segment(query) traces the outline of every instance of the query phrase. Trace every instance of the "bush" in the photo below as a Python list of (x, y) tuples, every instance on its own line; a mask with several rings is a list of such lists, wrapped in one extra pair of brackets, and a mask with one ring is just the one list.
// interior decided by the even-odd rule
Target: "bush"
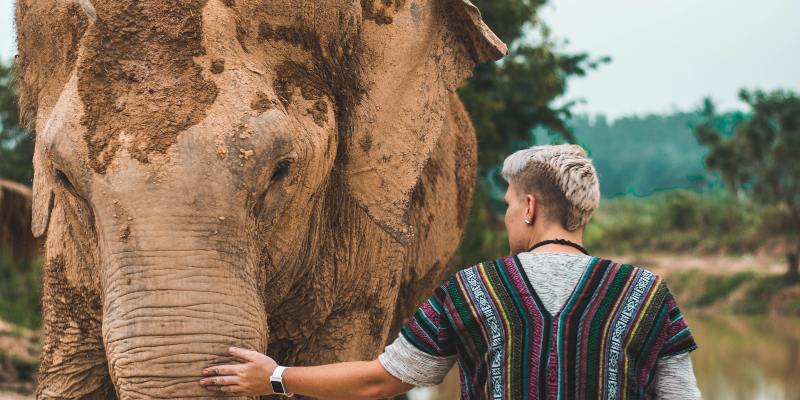
[(42, 326), (41, 305), (42, 282), (41, 275), (43, 264), (41, 260), (32, 261), (23, 259), (16, 262), (13, 261), (10, 247), (5, 247), (0, 250), (0, 318), (13, 324), (32, 329), (38, 329)]
[(735, 304), (734, 309), (737, 313), (748, 314), (764, 314), (769, 312), (769, 305), (774, 295), (786, 288), (799, 283), (797, 279), (792, 278), (785, 275), (776, 275), (774, 276), (768, 276), (760, 279), (757, 284), (748, 291), (746, 297)]
[(640, 197), (630, 194), (602, 200), (594, 217), (587, 226), (584, 238), (587, 249), (593, 252), (610, 253), (628, 253), (694, 251), (701, 253), (741, 254), (755, 251), (765, 244), (764, 238), (778, 235), (791, 236), (785, 229), (775, 229), (782, 211), (778, 209), (764, 210), (745, 200), (740, 199), (725, 191), (718, 189), (705, 193), (697, 193), (691, 190), (676, 189), (657, 192), (650, 196)]
[(755, 272), (751, 271), (744, 271), (729, 275), (712, 275), (707, 277), (706, 284), (706, 291), (695, 300), (694, 304), (698, 306), (710, 305), (722, 298), (730, 294), (742, 285), (742, 284), (755, 278)]

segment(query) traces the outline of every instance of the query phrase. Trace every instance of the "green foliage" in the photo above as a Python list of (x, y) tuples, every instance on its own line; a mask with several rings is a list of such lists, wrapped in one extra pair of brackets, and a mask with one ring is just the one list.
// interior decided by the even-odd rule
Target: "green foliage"
[(763, 278), (757, 276), (755, 272), (751, 271), (743, 271), (732, 274), (707, 274), (698, 269), (690, 270), (672, 274), (668, 278), (668, 283), (671, 290), (677, 293), (684, 294), (683, 298), (688, 300), (685, 307), (696, 307), (709, 306), (726, 297), (747, 282), (756, 281)]
[(609, 199), (602, 199), (599, 208), (586, 228), (584, 236), (585, 247), (590, 251), (612, 254), (658, 252), (693, 251), (704, 253), (721, 252), (740, 254), (754, 251), (763, 244), (765, 230), (771, 237), (780, 234), (772, 229), (770, 214), (748, 201), (738, 198), (723, 190), (712, 190), (706, 193), (699, 193), (689, 190), (676, 189), (657, 192), (647, 197), (624, 195)]
[(752, 107), (752, 120), (743, 121), (733, 132), (732, 136), (726, 136), (715, 126), (708, 122), (715, 116), (713, 104), (707, 100), (703, 112), (704, 120), (695, 127), (695, 134), (700, 142), (711, 147), (711, 151), (705, 160), (707, 169), (720, 172), (722, 179), (732, 190), (743, 189), (752, 189), (752, 198), (760, 203), (769, 205), (782, 203), (788, 205), (797, 215), (792, 216), (800, 227), (800, 160), (797, 156), (800, 145), (800, 97), (792, 92), (776, 91), (768, 94), (758, 91), (752, 94), (742, 90), (739, 97)]
[(708, 151), (707, 147), (699, 145), (692, 132), (691, 126), (698, 118), (697, 114), (680, 112), (670, 115), (651, 115), (644, 117), (627, 117), (616, 120), (610, 125), (603, 116), (597, 116), (593, 124), (586, 116), (575, 117), (568, 124), (580, 142), (589, 152), (599, 176), (602, 197), (609, 197), (619, 194), (630, 193), (638, 195), (648, 195), (659, 189), (688, 188), (705, 191), (717, 178), (708, 175), (703, 167), (702, 158)]
[[(531, 132), (536, 126), (541, 126), (569, 141), (575, 141), (564, 121), (571, 117), (570, 109), (572, 102), (558, 108), (551, 107), (551, 102), (564, 94), (568, 77), (585, 75), (587, 69), (595, 69), (599, 63), (611, 61), (607, 58), (589, 62), (587, 54), (568, 55), (559, 53), (557, 44), (551, 39), (549, 30), (535, 19), (536, 11), (547, 2), (543, 0), (513, 1), (479, 0), (472, 2), (481, 10), (485, 23), (509, 46), (509, 55), (499, 62), (489, 62), (478, 65), (469, 79), (459, 88), (459, 95), (471, 118), (479, 144), (479, 175), (491, 166), (501, 163), (508, 154), (520, 148), (528, 147), (533, 139)], [(524, 33), (532, 30), (538, 28), (540, 41), (534, 45), (524, 41)]]
[[(642, 198), (631, 194), (601, 200), (600, 205), (584, 231), (584, 245), (590, 253), (605, 255), (686, 252), (704, 254), (724, 254), (739, 255), (755, 252), (766, 244), (781, 240), (795, 240), (799, 235), (786, 221), (785, 216), (788, 211), (782, 206), (763, 207), (720, 188), (716, 188), (704, 193), (683, 189), (663, 190)], [(502, 228), (502, 214), (490, 205), (497, 200), (490, 197), (492, 192), (485, 180), (481, 180), (482, 189), (478, 191), (473, 205), (472, 216), (458, 253), (453, 262), (453, 268), (458, 269), (483, 261), (500, 258), (509, 254), (507, 234)], [(490, 217), (491, 212), (497, 213), (497, 217)]]
[(488, 198), (492, 191), (487, 182), (479, 179), (468, 224), (465, 231), (459, 248), (450, 265), (455, 270), (463, 269), (484, 261), (491, 261), (510, 254), (510, 250), (507, 231), (500, 229), (502, 221), (494, 221), (490, 224), (490, 219), (497, 218), (498, 213), (491, 207), (492, 201)]
[(800, 300), (795, 300), (788, 303), (785, 310), (788, 315), (797, 316), (795, 317), (800, 316)]
[(793, 278), (788, 279), (784, 276), (768, 276), (760, 279), (747, 293), (745, 298), (737, 302), (734, 306), (734, 310), (739, 313), (746, 314), (763, 314), (769, 312), (769, 304), (772, 297), (781, 291), (800, 282), (800, 280)]
[[(702, 158), (709, 152), (708, 146), (700, 145), (691, 129), (701, 118), (701, 114), (678, 112), (670, 115), (651, 115), (644, 117), (633, 116), (617, 119), (610, 124), (603, 115), (598, 115), (593, 122), (588, 116), (576, 116), (567, 122), (573, 134), (588, 151), (598, 172), (602, 198), (628, 193), (645, 196), (662, 189), (684, 188), (705, 191), (717, 183), (718, 177), (705, 171)], [(726, 133), (749, 117), (738, 111), (714, 116), (708, 121)], [(548, 138), (546, 130), (536, 129), (535, 134), (537, 143), (542, 144), (555, 142)]]
[(23, 259), (16, 262), (12, 261), (11, 247), (5, 247), (0, 250), (0, 318), (16, 325), (31, 329), (37, 329), (42, 326), (41, 305), (41, 298), (42, 282), (41, 278), (42, 266), (42, 260), (31, 261)]
[(730, 275), (715, 275), (709, 276), (706, 282), (706, 291), (700, 297), (695, 300), (695, 305), (701, 306), (710, 305), (722, 298), (730, 294), (744, 283), (753, 280), (756, 274), (752, 271), (743, 271)]
[[(773, 312), (784, 313), (788, 315), (800, 315), (800, 309), (797, 304), (800, 300), (791, 301), (781, 308), (770, 309), (770, 304), (774, 297), (786, 289), (800, 284), (800, 279), (788, 279), (781, 275), (768, 275), (758, 274), (753, 271), (743, 271), (731, 274), (706, 273), (699, 269), (684, 271), (670, 274), (667, 279), (670, 289), (682, 300), (681, 305), (687, 309), (694, 307), (715, 307), (718, 311), (739, 314), (761, 315)], [(736, 290), (740, 292), (732, 296)]]
[(12, 180), (28, 185), (32, 184), (33, 172), (32, 161), (34, 149), (34, 137), (20, 123), (20, 117), (18, 104), (19, 94), (12, 66), (0, 60), (0, 178)]
[[(711, 122), (715, 115), (713, 103), (707, 99), (702, 110), (704, 118), (695, 128), (695, 133), (700, 143), (710, 146), (711, 150), (705, 160), (706, 167), (710, 170), (719, 172), (723, 181), (733, 191), (748, 189), (746, 193), (757, 203), (767, 206), (783, 206), (789, 212), (786, 216), (795, 229), (800, 229), (800, 156), (800, 98), (797, 94), (780, 90), (769, 93), (758, 91), (752, 93), (742, 90), (739, 97), (752, 108), (752, 119), (744, 121), (735, 128), (730, 136), (725, 135)], [(800, 249), (789, 253), (789, 275), (798, 276), (798, 264)]]

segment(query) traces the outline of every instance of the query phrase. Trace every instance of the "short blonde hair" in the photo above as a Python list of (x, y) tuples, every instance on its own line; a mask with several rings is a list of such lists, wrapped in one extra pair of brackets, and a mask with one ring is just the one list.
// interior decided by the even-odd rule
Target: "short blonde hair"
[(560, 222), (567, 231), (573, 231), (585, 226), (598, 206), (600, 196), (599, 183), (595, 169), (585, 150), (581, 146), (569, 144), (565, 145), (537, 146), (515, 152), (505, 159), (502, 172), (504, 179), (513, 184), (520, 195), (532, 194), (542, 206), (544, 217), (553, 222)]

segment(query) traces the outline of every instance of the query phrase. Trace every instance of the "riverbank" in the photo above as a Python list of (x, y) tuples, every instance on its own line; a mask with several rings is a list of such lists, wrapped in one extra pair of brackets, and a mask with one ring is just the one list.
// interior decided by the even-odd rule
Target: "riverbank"
[(653, 254), (629, 256), (611, 256), (603, 257), (622, 263), (631, 264), (648, 270), (665, 278), (670, 290), (675, 296), (682, 310), (720, 315), (738, 314), (743, 315), (768, 315), (800, 317), (800, 279), (790, 279), (785, 275), (786, 265), (777, 257), (768, 253), (738, 257), (720, 256), (695, 256), (660, 254)]

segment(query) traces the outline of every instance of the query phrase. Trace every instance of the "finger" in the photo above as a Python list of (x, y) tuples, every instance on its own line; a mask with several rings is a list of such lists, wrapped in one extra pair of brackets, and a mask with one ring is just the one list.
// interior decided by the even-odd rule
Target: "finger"
[(254, 362), (258, 361), (261, 356), (264, 356), (260, 353), (255, 351), (249, 351), (241, 348), (231, 347), (229, 350), (230, 354), (235, 357), (249, 361)]
[(222, 386), (219, 391), (224, 392), (236, 393), (241, 392), (244, 388), (238, 385), (232, 385), (228, 386)]
[(235, 376), (217, 376), (209, 378), (201, 379), (200, 384), (204, 386), (208, 385), (215, 386), (221, 386), (234, 384), (238, 384), (238, 377), (234, 375)]
[(236, 375), (240, 368), (240, 365), (224, 365), (218, 366), (209, 367), (203, 370), (203, 375)]

